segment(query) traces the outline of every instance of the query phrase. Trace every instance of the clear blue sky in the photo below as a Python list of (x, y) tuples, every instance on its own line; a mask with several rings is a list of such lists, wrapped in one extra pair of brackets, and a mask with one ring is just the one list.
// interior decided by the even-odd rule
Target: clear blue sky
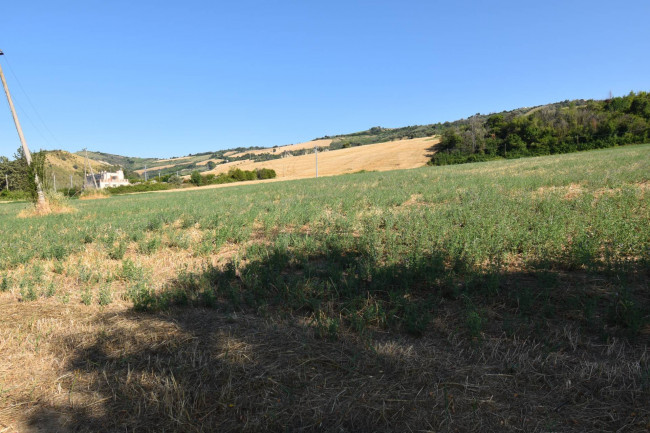
[[(358, 131), (374, 126), (395, 127), (459, 119), (478, 112), (486, 113), (576, 98), (605, 99), (610, 92), (620, 96), (631, 91), (650, 90), (650, 1), (612, 1), (353, 1), (207, 1), (126, 0), (33, 1), (4, 1), (0, 21), (0, 47), (7, 55), (0, 60), (16, 103), (30, 148), (88, 149), (133, 156), (167, 157), (240, 146), (269, 146), (300, 142), (321, 136)], [(0, 103), (0, 155), (11, 156), (19, 144), (7, 104)]]

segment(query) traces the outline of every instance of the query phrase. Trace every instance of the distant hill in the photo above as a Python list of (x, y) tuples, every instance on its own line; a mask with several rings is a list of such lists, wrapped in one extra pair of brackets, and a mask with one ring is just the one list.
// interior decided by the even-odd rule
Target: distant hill
[[(46, 151), (46, 165), (49, 176), (55, 175), (47, 181), (52, 182), (56, 179), (57, 188), (70, 187), (70, 175), (72, 179), (73, 186), (79, 187), (83, 184), (84, 168), (84, 157), (77, 154), (70, 153), (62, 150), (54, 150), (52, 151)], [(95, 173), (99, 172), (103, 170), (108, 171), (115, 167), (110, 164), (93, 160), (89, 158), (88, 163)]]
[[(87, 158), (110, 165), (119, 166), (129, 170), (134, 170), (146, 164), (156, 160), (156, 158), (142, 158), (125, 156), (95, 151), (87, 151)], [(85, 151), (79, 151), (74, 153), (83, 158), (85, 157), (86, 153)]]
[[(377, 126), (362, 131), (318, 138), (306, 142), (266, 148), (258, 147), (241, 147), (200, 153), (165, 159), (132, 157), (96, 151), (70, 153), (62, 150), (47, 151), (47, 183), (51, 184), (56, 179), (57, 188), (82, 185), (86, 155), (94, 171), (112, 171), (122, 166), (127, 176), (152, 179), (178, 173), (187, 177), (194, 171), (215, 175), (234, 169), (253, 170), (263, 168), (275, 170), (278, 178), (299, 178), (315, 176), (315, 148), (319, 149), (319, 175), (332, 175), (367, 170), (386, 170), (417, 167), (429, 162), (437, 165), (562, 153), (650, 141), (650, 95), (646, 92), (632, 93), (628, 95), (599, 101), (580, 99), (487, 114), (478, 113), (468, 118), (449, 122), (391, 128)], [(10, 189), (21, 189), (20, 163), (0, 158), (0, 187), (4, 187), (8, 178)]]
[[(300, 156), (312, 152), (314, 147), (331, 151), (379, 143), (443, 136), (442, 144), (437, 147), (446, 153), (434, 158), (434, 163), (459, 162), (504, 157), (525, 156), (542, 150), (535, 148), (535, 129), (526, 129), (522, 141), (530, 140), (534, 152), (520, 151), (516, 153), (500, 142), (496, 144), (493, 150), (494, 155), (486, 153), (489, 146), (483, 146), (500, 137), (491, 137), (495, 132), (488, 123), (490, 119), (505, 119), (514, 129), (526, 124), (539, 125), (552, 115), (559, 119), (567, 113), (574, 113), (570, 120), (579, 121), (580, 125), (570, 131), (571, 140), (578, 136), (576, 149), (584, 148), (586, 142), (580, 143), (581, 137), (590, 135), (589, 125), (593, 125), (594, 115), (599, 125), (595, 128), (602, 139), (603, 127), (601, 120), (607, 117), (603, 112), (612, 111), (613, 104), (619, 103), (629, 97), (614, 98), (612, 102), (577, 99), (530, 107), (523, 107), (498, 113), (482, 114), (478, 113), (468, 118), (447, 122), (391, 128), (378, 126), (352, 133), (321, 137), (307, 142), (266, 148), (258, 147), (241, 147), (216, 151), (211, 151), (166, 159), (130, 157), (88, 150), (88, 158), (110, 165), (123, 167), (127, 173), (143, 177), (146, 169), (148, 177), (178, 173), (185, 176), (196, 170), (202, 172), (221, 172), (229, 166), (250, 165), (261, 166), (263, 162), (276, 160), (289, 156)], [(623, 141), (630, 138), (626, 133), (625, 116), (615, 132), (609, 131)], [(503, 128), (496, 131), (505, 137), (509, 133)], [(450, 143), (449, 136), (452, 132), (457, 134)], [(517, 137), (510, 135), (511, 139), (517, 144)], [(500, 156), (501, 149), (505, 149), (505, 154)], [(632, 114), (621, 111), (621, 115)], [(77, 152), (82, 157), (85, 152)], [(269, 162), (268, 166), (278, 166)], [(571, 146), (565, 146), (570, 152)]]

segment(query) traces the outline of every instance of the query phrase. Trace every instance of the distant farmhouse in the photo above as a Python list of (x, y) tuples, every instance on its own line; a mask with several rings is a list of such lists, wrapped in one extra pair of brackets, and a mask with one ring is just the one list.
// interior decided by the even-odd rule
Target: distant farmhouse
[(97, 188), (101, 189), (109, 187), (116, 187), (131, 184), (124, 176), (124, 171), (121, 169), (116, 172), (115, 173), (103, 171), (97, 174), (90, 174), (86, 176), (86, 188)]

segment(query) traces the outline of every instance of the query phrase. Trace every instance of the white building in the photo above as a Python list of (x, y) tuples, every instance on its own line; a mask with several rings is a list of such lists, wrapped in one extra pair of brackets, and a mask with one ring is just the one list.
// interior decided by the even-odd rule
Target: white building
[(96, 186), (97, 188), (101, 189), (109, 187), (114, 187), (128, 185), (131, 183), (126, 179), (125, 179), (123, 170), (121, 169), (114, 173), (103, 171), (94, 175), (94, 182), (93, 179), (93, 175), (87, 175), (86, 182), (86, 187), (93, 188)]

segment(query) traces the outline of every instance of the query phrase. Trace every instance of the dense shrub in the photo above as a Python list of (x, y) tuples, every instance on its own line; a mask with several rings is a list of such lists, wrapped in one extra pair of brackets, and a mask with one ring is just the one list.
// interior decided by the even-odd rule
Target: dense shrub
[(150, 182), (144, 182), (126, 186), (122, 186), (109, 188), (105, 188), (107, 192), (112, 195), (116, 195), (129, 193), (140, 192), (156, 191), (165, 190), (173, 188), (173, 186), (169, 184), (164, 183)]
[(647, 142), (650, 136), (650, 94), (644, 92), (632, 93), (626, 96), (602, 101), (571, 101), (540, 107), (526, 111), (519, 110), (487, 116), (476, 115), (445, 130), (437, 152), (433, 157), (431, 163), (435, 165), (442, 165), (481, 161), (500, 158), (513, 158), (564, 153), (622, 145)]
[(2, 190), (0, 193), (0, 200), (19, 201), (25, 200), (29, 200), (31, 196), (29, 192), (23, 191)]
[(191, 174), (190, 179), (191, 183), (192, 183), (197, 186), (200, 186), (202, 183), (202, 177), (199, 171), (198, 170), (194, 170)]
[(259, 179), (267, 179), (276, 178), (276, 170), (263, 168), (254, 171), (242, 170), (238, 168), (232, 168), (226, 173), (222, 173), (218, 175), (210, 174), (201, 177), (201, 184), (221, 184), (234, 182), (247, 181)]
[(257, 178), (260, 179), (268, 179), (275, 178), (276, 174), (275, 170), (271, 169), (262, 168), (257, 170)]

